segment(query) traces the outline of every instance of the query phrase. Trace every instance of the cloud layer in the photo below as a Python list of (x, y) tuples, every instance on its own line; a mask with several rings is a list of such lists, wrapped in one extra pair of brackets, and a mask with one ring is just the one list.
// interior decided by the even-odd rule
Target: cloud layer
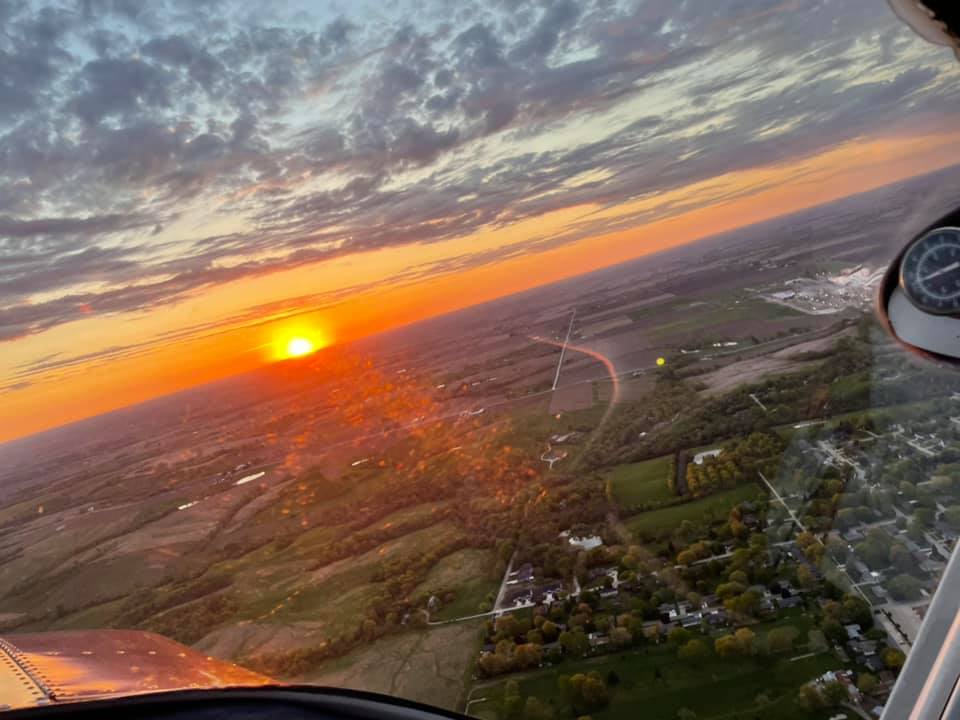
[[(170, 302), (206, 286), (294, 265), (400, 244), (441, 242), (580, 204), (614, 207), (729, 172), (820, 152), (857, 137), (938, 121), (960, 109), (960, 84), (950, 66), (873, 1), (790, 0), (775, 6), (766, 0), (549, 1), (352, 3), (326, 15), (318, 2), (291, 6), (281, 13), (239, 2), (87, 0), (49, 5), (17, 0), (0, 0), (0, 341), (32, 335), (90, 313), (120, 313)], [(612, 227), (598, 220), (562, 238), (530, 238), (530, 247), (541, 247)], [(616, 221), (618, 227), (677, 211), (666, 203)], [(457, 258), (456, 266), (493, 261), (517, 247)]]

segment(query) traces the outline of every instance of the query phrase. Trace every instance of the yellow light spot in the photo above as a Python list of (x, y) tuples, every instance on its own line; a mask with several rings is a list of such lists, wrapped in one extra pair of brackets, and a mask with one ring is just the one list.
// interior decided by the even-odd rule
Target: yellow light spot
[(656, 361), (657, 366), (664, 366), (666, 362), (665, 358), (661, 357), (658, 357)]
[(288, 341), (286, 349), (288, 357), (301, 357), (314, 352), (315, 346), (312, 341), (304, 337), (294, 337)]

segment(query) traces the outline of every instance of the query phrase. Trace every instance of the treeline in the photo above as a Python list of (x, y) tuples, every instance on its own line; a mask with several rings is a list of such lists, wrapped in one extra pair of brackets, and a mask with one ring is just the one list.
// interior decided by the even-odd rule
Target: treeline
[(146, 622), (144, 628), (185, 644), (190, 645), (200, 640), (215, 627), (233, 618), (240, 607), (236, 600), (231, 594), (214, 594), (203, 599), (186, 605), (176, 607)]
[[(704, 445), (733, 436), (744, 436), (785, 423), (821, 418), (852, 411), (942, 397), (946, 393), (960, 390), (960, 377), (955, 373), (915, 368), (890, 356), (885, 356), (885, 362), (909, 377), (909, 381), (881, 382), (872, 373), (875, 349), (865, 338), (871, 321), (866, 320), (857, 337), (841, 338), (822, 363), (811, 369), (772, 377), (762, 382), (742, 386), (717, 398), (704, 398), (694, 388), (695, 378), (685, 380), (671, 368), (660, 371), (654, 391), (642, 402), (621, 406), (579, 461), (579, 468), (590, 470), (657, 457), (690, 447)], [(761, 397), (768, 412), (759, 407), (750, 395)]]
[(225, 575), (210, 575), (166, 591), (162, 588), (139, 589), (125, 599), (116, 617), (112, 623), (113, 627), (126, 628), (139, 627), (144, 622), (170, 609), (190, 602), (225, 589), (231, 586), (233, 580)]
[(689, 491), (695, 496), (702, 496), (720, 489), (732, 488), (746, 481), (754, 481), (761, 472), (768, 476), (773, 476), (778, 467), (786, 444), (780, 436), (774, 433), (755, 432), (740, 441), (731, 442), (725, 446), (719, 456), (710, 456), (703, 459), (702, 463), (688, 463), (686, 467), (686, 478)]

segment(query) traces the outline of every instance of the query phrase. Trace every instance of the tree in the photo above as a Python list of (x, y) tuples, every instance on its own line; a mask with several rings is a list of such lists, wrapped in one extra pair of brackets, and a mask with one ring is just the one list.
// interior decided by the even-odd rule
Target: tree
[(705, 642), (699, 639), (691, 639), (678, 649), (678, 657), (682, 660), (695, 664), (702, 662), (709, 656), (709, 650)]
[(516, 666), (521, 669), (524, 669), (539, 666), (542, 660), (542, 646), (532, 643), (526, 643), (517, 646), (514, 657)]
[(864, 672), (859, 675), (857, 682), (857, 686), (860, 691), (861, 692), (868, 695), (872, 694), (876, 689), (879, 683), (877, 677), (873, 674)]
[(832, 706), (838, 706), (849, 699), (849, 694), (845, 685), (837, 681), (834, 681), (825, 683), (822, 690), (822, 694), (827, 705)]
[(542, 634), (545, 641), (552, 642), (556, 640), (559, 634), (559, 629), (556, 623), (549, 620), (544, 621), (540, 627), (540, 631)]
[(740, 654), (746, 656), (753, 655), (755, 648), (756, 637), (754, 632), (746, 627), (737, 629), (734, 635)]
[(511, 665), (510, 658), (504, 655), (497, 653), (485, 653), (478, 659), (478, 668), (483, 676), (490, 677), (498, 675), (509, 671)]
[(595, 670), (588, 673), (578, 673), (570, 677), (560, 676), (560, 691), (565, 695), (575, 713), (579, 714), (602, 707), (610, 700), (606, 685), (602, 677)]
[(728, 634), (717, 638), (714, 643), (714, 648), (717, 655), (722, 658), (728, 658), (737, 656), (740, 652), (739, 645), (736, 639), (733, 635)]
[(684, 707), (678, 710), (677, 715), (677, 720), (696, 720), (697, 716), (696, 712), (688, 708)]
[(615, 627), (610, 633), (611, 642), (617, 647), (625, 647), (631, 644), (633, 640), (633, 637), (630, 631), (625, 627)]
[(846, 642), (847, 638), (846, 632), (840, 622), (834, 619), (826, 619), (821, 626), (823, 633), (829, 641), (837, 645), (841, 645)]
[(881, 653), (881, 658), (885, 665), (888, 669), (896, 671), (902, 668), (905, 658), (904, 653), (896, 648), (888, 647)]
[(515, 638), (519, 633), (519, 629), (517, 621), (512, 614), (506, 614), (497, 618), (494, 624), (495, 633), (502, 638)]
[(800, 706), (809, 712), (825, 707), (824, 699), (819, 690), (813, 685), (808, 683), (802, 686), (799, 691), (797, 701)]
[(565, 652), (571, 655), (579, 657), (584, 655), (589, 649), (589, 642), (585, 633), (579, 630), (565, 631), (559, 635), (559, 641)]
[(526, 701), (523, 712), (524, 720), (550, 720), (553, 715), (551, 708), (534, 696), (529, 696)]
[(917, 523), (924, 528), (928, 528), (932, 526), (935, 518), (935, 514), (933, 509), (925, 507), (918, 507), (913, 513), (912, 517), (913, 521)]
[(892, 565), (901, 573), (909, 573), (915, 566), (915, 562), (907, 548), (903, 545), (899, 543), (894, 543), (890, 549), (889, 558)]
[(675, 627), (670, 630), (668, 634), (668, 640), (675, 645), (680, 646), (691, 640), (691, 633), (682, 627)]
[(815, 576), (808, 566), (801, 563), (797, 569), (797, 580), (800, 586), (804, 588), (811, 588), (815, 586), (817, 581)]
[(504, 716), (511, 719), (519, 718), (524, 707), (522, 698), (519, 691), (519, 684), (514, 680), (508, 680), (504, 689)]
[(893, 598), (897, 600), (914, 600), (922, 596), (921, 589), (922, 585), (914, 576), (903, 573), (891, 579), (887, 585), (887, 588)]
[(737, 583), (743, 586), (745, 586), (749, 583), (749, 579), (747, 575), (744, 571), (740, 570), (735, 570), (728, 575), (728, 580), (733, 583)]
[(943, 513), (943, 520), (956, 530), (960, 530), (960, 504), (956, 504), (947, 507)]

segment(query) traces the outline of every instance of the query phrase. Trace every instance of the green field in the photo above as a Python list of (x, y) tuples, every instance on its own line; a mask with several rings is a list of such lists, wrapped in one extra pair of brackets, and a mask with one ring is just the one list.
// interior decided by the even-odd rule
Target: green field
[(670, 474), (676, 471), (672, 454), (643, 462), (620, 465), (613, 468), (607, 476), (608, 495), (621, 508), (633, 507), (642, 504), (652, 504), (675, 497), (668, 484)]
[(785, 306), (754, 299), (740, 301), (735, 305), (716, 306), (693, 313), (678, 314), (678, 319), (659, 324), (650, 331), (653, 335), (662, 337), (693, 332), (699, 330), (708, 330), (731, 323), (750, 320), (768, 320), (791, 319), (803, 317), (802, 313)]
[(625, 524), (632, 533), (649, 538), (654, 538), (670, 535), (685, 519), (695, 523), (718, 522), (726, 518), (731, 508), (742, 502), (757, 498), (760, 493), (759, 487), (751, 483), (728, 490), (719, 492), (704, 498), (677, 505), (642, 513), (626, 520)]
[[(830, 715), (809, 714), (798, 706), (795, 700), (799, 687), (828, 670), (843, 667), (830, 653), (790, 660), (806, 653), (799, 650), (786, 656), (722, 659), (711, 653), (701, 664), (677, 660), (674, 646), (665, 644), (619, 654), (591, 658), (575, 663), (564, 663), (556, 667), (518, 678), (521, 696), (533, 695), (552, 706), (557, 718), (570, 717), (570, 712), (559, 696), (558, 679), (560, 675), (596, 671), (606, 678), (611, 670), (616, 672), (620, 682), (612, 689), (610, 706), (590, 713), (594, 720), (631, 720), (640, 716), (646, 720), (673, 720), (681, 708), (690, 708), (702, 720), (739, 717), (746, 720), (758, 717), (788, 720), (809, 720)], [(489, 697), (491, 701), (471, 708), (471, 713), (485, 717), (494, 717), (503, 695), (503, 682), (493, 688), (480, 690), (475, 695)], [(772, 703), (761, 710), (755, 700), (762, 692)]]
[(411, 595), (415, 597), (437, 593), (455, 589), (455, 597), (453, 601), (444, 605), (430, 616), (432, 620), (447, 620), (475, 614), (481, 611), (479, 606), (491, 595), (495, 596), (499, 585), (499, 580), (490, 575), (495, 554), (489, 550), (468, 548), (453, 553), (441, 559), (431, 570), (425, 579)]

